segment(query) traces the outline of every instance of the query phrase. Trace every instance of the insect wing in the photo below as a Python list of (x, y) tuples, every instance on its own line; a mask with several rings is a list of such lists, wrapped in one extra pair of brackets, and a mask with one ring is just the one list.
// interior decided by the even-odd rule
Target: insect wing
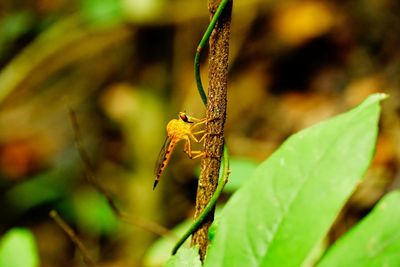
[(157, 175), (162, 167), (162, 166), (166, 153), (171, 142), (171, 138), (168, 136), (167, 136), (161, 149), (158, 156), (154, 169), (154, 175)]

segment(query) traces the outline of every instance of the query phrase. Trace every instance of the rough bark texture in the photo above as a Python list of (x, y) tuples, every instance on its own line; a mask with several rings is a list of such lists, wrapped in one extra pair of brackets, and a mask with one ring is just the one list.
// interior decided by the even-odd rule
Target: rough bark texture
[[(201, 164), (201, 172), (199, 180), (197, 192), (195, 218), (199, 216), (204, 208), (207, 204), (214, 193), (218, 183), (218, 178), (224, 142), (224, 127), (226, 116), (227, 96), (229, 44), (232, 1), (230, 1), (225, 8), (218, 21), (210, 38), (209, 61), (209, 73), (207, 115), (208, 122), (206, 125), (206, 133), (208, 134), (205, 140), (204, 148), (206, 155)], [(214, 210), (208, 217), (203, 224), (194, 234), (192, 240), (192, 245), (198, 245), (200, 254), (201, 261), (205, 256), (208, 244), (208, 230), (214, 218)], [(211, 17), (213, 16), (221, 0), (209, 0), (208, 6)]]

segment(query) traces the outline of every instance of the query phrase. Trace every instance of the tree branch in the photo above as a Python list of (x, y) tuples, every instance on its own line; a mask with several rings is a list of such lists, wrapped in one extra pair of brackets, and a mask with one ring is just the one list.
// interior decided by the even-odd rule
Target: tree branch
[[(232, 1), (230, 1), (224, 9), (218, 21), (210, 38), (209, 67), (208, 99), (207, 104), (207, 114), (206, 135), (204, 149), (206, 155), (201, 164), (201, 172), (197, 192), (195, 218), (199, 216), (213, 195), (217, 187), (224, 142), (224, 126), (226, 117), (227, 95), (228, 73), (229, 42), (230, 32), (230, 25), (232, 6)], [(192, 240), (192, 245), (199, 245), (200, 259), (203, 260), (205, 256), (208, 244), (208, 230), (214, 218), (214, 212), (211, 212), (206, 219), (203, 224), (194, 234)], [(220, 2), (219, 0), (209, 0), (208, 7), (212, 18)]]

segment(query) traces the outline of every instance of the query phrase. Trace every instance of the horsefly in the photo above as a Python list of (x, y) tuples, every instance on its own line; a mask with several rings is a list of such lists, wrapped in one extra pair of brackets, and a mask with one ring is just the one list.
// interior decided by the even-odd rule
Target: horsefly
[(158, 183), (162, 174), (164, 171), (170, 159), (172, 153), (177, 143), (181, 140), (185, 140), (184, 152), (192, 159), (198, 158), (203, 156), (205, 152), (199, 151), (193, 151), (191, 147), (191, 140), (192, 140), (198, 143), (204, 140), (205, 134), (199, 139), (194, 135), (204, 133), (204, 130), (193, 132), (199, 125), (206, 123), (206, 119), (198, 119), (191, 117), (187, 116), (184, 112), (179, 112), (179, 118), (171, 120), (167, 125), (166, 129), (167, 131), (167, 137), (161, 150), (158, 157), (155, 168), (155, 179), (153, 189), (154, 190)]

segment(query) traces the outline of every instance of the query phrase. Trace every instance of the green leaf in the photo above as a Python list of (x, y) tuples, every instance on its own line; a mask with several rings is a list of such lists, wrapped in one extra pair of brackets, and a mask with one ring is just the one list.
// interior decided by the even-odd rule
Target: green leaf
[(256, 169), (258, 165), (255, 161), (247, 159), (241, 158), (230, 158), (229, 162), (231, 173), (229, 176), (229, 182), (225, 185), (224, 190), (224, 192), (232, 193), (239, 189), (245, 182), (249, 180), (249, 179)]
[(170, 258), (170, 260), (166, 263), (165, 267), (201, 267), (201, 263), (197, 247), (191, 248), (182, 248), (178, 250), (177, 254)]
[(82, 189), (75, 194), (73, 200), (74, 210), (76, 214), (76, 220), (78, 224), (82, 229), (85, 233), (89, 233), (94, 235), (105, 234), (111, 234), (115, 232), (117, 228), (117, 220), (108, 203), (106, 199), (96, 191), (92, 188), (85, 188), (87, 189)]
[(378, 129), (378, 121), (380, 110), (379, 101), (387, 97), (382, 94), (374, 94), (356, 108), (346, 113), (302, 131), (292, 136), (266, 161), (256, 170), (254, 177), (234, 194), (222, 212), (217, 231), (206, 258), (205, 266), (296, 266), (300, 266), (305, 261), (327, 232), (330, 226), (362, 177), (368, 166), (373, 155)]
[(4, 56), (12, 48), (10, 43), (22, 35), (26, 33), (33, 24), (33, 20), (34, 20), (32, 12), (27, 10), (20, 10), (9, 14), (5, 13), (0, 19), (0, 56)]
[[(155, 241), (147, 251), (144, 260), (144, 266), (161, 266), (167, 262), (171, 257), (171, 253), (177, 241), (177, 239), (165, 236), (167, 237), (162, 237)], [(190, 227), (193, 222), (192, 218), (187, 219), (176, 226), (170, 231), (177, 237), (183, 236), (184, 234)], [(212, 239), (212, 232), (215, 231), (216, 226), (215, 221), (216, 223), (219, 219), (223, 205), (218, 205), (215, 212), (215, 216), (214, 223), (211, 227), (209, 231), (209, 238)], [(190, 245), (190, 241), (191, 239), (190, 236), (178, 251), (184, 248), (188, 248)]]
[(54, 169), (53, 170), (46, 172), (40, 174), (22, 183), (17, 184), (5, 193), (5, 198), (8, 203), (13, 207), (13, 213), (18, 214), (25, 212), (27, 210), (61, 198), (65, 195), (69, 187), (63, 183), (65, 182), (56, 179), (60, 176), (59, 170)]
[(314, 267), (316, 264), (320, 259), (325, 252), (329, 244), (329, 241), (327, 236), (325, 236), (325, 238), (321, 240), (315, 245), (313, 249), (309, 254), (302, 264), (302, 267)]
[(383, 198), (368, 216), (335, 243), (328, 251), (321, 261), (318, 267), (340, 266), (365, 267), (378, 267), (382, 266), (391, 267), (400, 266), (400, 191), (396, 191)]
[(36, 245), (35, 239), (33, 235), (29, 230), (21, 228), (13, 228), (6, 233), (3, 237), (0, 242), (0, 266), (15, 267), (35, 267), (39, 266), (39, 258)]
[[(148, 249), (144, 259), (145, 266), (161, 266), (166, 263), (169, 258), (171, 257), (171, 253), (174, 246), (177, 240), (173, 239), (169, 237), (161, 237), (151, 245), (152, 246)], [(183, 235), (193, 222), (193, 219), (187, 219), (172, 229), (171, 232), (178, 237)], [(185, 243), (189, 246), (190, 242), (190, 237)]]
[(103, 25), (113, 25), (122, 22), (123, 18), (123, 12), (122, 7), (121, 0), (81, 0), (81, 12), (84, 18), (90, 22), (94, 24)]

